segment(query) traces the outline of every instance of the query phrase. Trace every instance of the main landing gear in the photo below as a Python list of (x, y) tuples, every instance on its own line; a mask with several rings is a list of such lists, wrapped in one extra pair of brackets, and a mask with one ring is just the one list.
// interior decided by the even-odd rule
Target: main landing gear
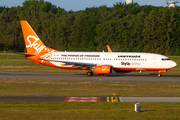
[(93, 76), (93, 72), (92, 71), (88, 71), (87, 74), (87, 76)]

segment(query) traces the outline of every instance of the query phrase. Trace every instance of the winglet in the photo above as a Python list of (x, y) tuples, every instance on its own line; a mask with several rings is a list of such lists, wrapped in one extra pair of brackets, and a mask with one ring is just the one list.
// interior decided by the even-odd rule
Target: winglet
[(112, 52), (111, 47), (110, 49), (109, 45), (106, 45), (107, 47), (108, 52)]

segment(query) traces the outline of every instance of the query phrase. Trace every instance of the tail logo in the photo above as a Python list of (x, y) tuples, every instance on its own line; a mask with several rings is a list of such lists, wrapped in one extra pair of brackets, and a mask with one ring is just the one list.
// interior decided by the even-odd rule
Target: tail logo
[[(44, 59), (49, 60), (52, 56), (52, 52), (54, 52), (54, 50), (50, 51), (45, 45), (40, 42), (37, 42), (41, 40), (40, 39), (32, 35), (29, 35), (27, 38), (28, 45), (25, 46), (28, 48), (33, 48), (36, 52), (38, 55), (42, 52), (43, 53), (47, 53), (40, 56), (40, 57)], [(43, 51), (44, 50), (46, 51)]]
[[(27, 40), (29, 44), (30, 45), (26, 45), (27, 48), (31, 48), (35, 49), (35, 51), (39, 54), (45, 47), (45, 46), (38, 43), (37, 41), (41, 39), (34, 37), (36, 36), (29, 35), (27, 38)], [(34, 39), (34, 42), (33, 43), (29, 40), (30, 38)]]

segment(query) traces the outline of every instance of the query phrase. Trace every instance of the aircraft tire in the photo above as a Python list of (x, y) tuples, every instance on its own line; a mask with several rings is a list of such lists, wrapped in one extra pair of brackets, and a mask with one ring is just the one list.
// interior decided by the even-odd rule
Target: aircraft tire
[(162, 77), (162, 73), (161, 75), (159, 72), (158, 77)]
[(93, 72), (92, 71), (88, 71), (87, 74), (87, 76), (93, 76)]

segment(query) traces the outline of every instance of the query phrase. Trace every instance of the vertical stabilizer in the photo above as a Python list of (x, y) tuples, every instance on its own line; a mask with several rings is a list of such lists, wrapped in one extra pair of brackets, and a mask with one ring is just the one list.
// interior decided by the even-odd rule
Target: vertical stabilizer
[(43, 57), (52, 52), (56, 52), (58, 51), (51, 48), (46, 47), (43, 43), (39, 38), (32, 28), (31, 27), (26, 20), (22, 20), (20, 21), (23, 33), (25, 43), (28, 55), (29, 54), (37, 54), (41, 57)]

